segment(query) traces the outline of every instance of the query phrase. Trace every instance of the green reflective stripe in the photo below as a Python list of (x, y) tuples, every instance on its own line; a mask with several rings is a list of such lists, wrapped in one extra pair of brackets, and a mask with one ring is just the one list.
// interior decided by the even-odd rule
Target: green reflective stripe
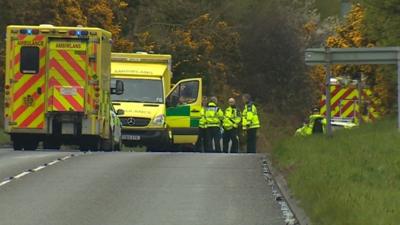
[(197, 118), (192, 118), (190, 122), (190, 127), (199, 127), (199, 119)]
[(186, 106), (181, 106), (170, 108), (167, 109), (166, 116), (190, 116), (190, 106), (188, 105)]

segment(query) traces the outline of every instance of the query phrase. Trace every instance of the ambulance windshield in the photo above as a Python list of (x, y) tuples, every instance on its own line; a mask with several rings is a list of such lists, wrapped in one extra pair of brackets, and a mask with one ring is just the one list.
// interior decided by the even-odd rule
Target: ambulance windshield
[(162, 80), (158, 80), (154, 79), (155, 80), (145, 79), (117, 79), (124, 82), (124, 93), (121, 95), (111, 95), (112, 101), (129, 102), (155, 103), (160, 104), (164, 103), (164, 98)]

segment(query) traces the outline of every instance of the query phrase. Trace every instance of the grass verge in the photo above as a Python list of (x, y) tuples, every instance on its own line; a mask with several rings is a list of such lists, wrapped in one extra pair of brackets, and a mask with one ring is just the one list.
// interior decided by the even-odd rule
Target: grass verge
[(0, 145), (9, 144), (11, 143), (9, 136), (10, 135), (5, 134), (3, 130), (3, 129), (0, 128)]
[(351, 130), (342, 130), (335, 133), (334, 137), (316, 136), (308, 138), (290, 138), (282, 142), (274, 148), (273, 159), (286, 176), (290, 188), (315, 225), (376, 225), (399, 224), (400, 218), (399, 208), (400, 204), (400, 134), (396, 128), (396, 120), (388, 119), (372, 125), (367, 125)]

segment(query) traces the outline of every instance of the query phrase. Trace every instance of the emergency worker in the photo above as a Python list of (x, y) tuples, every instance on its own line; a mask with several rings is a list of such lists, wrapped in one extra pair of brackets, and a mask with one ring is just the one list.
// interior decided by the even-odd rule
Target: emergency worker
[(241, 120), (240, 112), (239, 111), (236, 106), (236, 102), (234, 98), (229, 98), (228, 102), (229, 104), (228, 108), (225, 109), (223, 124), (224, 131), (223, 136), (223, 149), (224, 153), (228, 153), (229, 146), (229, 142), (231, 142), (232, 143), (230, 152), (233, 153), (238, 153), (239, 139), (238, 127), (239, 127)]
[(312, 134), (321, 134), (325, 133), (326, 127), (327, 122), (325, 117), (324, 116), (320, 114), (320, 110), (319, 108), (315, 108), (312, 110), (312, 114), (309, 118), (309, 127), (311, 131)]
[[(224, 114), (222, 110), (217, 106), (218, 102), (216, 97), (211, 97), (209, 102), (205, 111), (205, 118), (207, 130), (207, 147), (206, 151), (211, 152), (220, 153), (221, 151), (221, 121), (223, 120)], [(213, 149), (213, 144), (214, 142), (215, 149)]]
[(295, 136), (310, 136), (314, 134), (321, 134), (325, 133), (326, 129), (326, 125), (327, 123), (326, 118), (322, 115), (320, 113), (320, 109), (316, 108), (314, 108), (311, 115), (310, 115), (308, 120), (303, 123), (303, 127), (300, 128), (296, 131)]
[(199, 124), (199, 134), (198, 139), (196, 145), (196, 150), (199, 152), (205, 152), (205, 148), (207, 147), (207, 130), (205, 114), (206, 108), (207, 108), (208, 100), (207, 96), (203, 96), (202, 101), (202, 107), (200, 111), (201, 119), (200, 117)]
[(242, 98), (244, 105), (244, 109), (242, 115), (242, 125), (243, 129), (246, 133), (247, 139), (247, 153), (256, 153), (257, 131), (260, 127), (260, 123), (256, 107), (253, 102), (252, 103), (251, 96), (248, 94), (243, 94)]

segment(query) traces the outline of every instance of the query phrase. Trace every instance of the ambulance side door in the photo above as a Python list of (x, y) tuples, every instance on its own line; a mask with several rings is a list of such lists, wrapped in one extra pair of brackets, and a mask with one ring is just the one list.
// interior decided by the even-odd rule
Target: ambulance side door
[(194, 78), (192, 79), (188, 79), (182, 80), (175, 85), (171, 90), (166, 99), (166, 122), (168, 127), (172, 133), (173, 143), (176, 144), (193, 144), (197, 141), (198, 135), (198, 128), (200, 116), (202, 95), (202, 82), (201, 78)]

